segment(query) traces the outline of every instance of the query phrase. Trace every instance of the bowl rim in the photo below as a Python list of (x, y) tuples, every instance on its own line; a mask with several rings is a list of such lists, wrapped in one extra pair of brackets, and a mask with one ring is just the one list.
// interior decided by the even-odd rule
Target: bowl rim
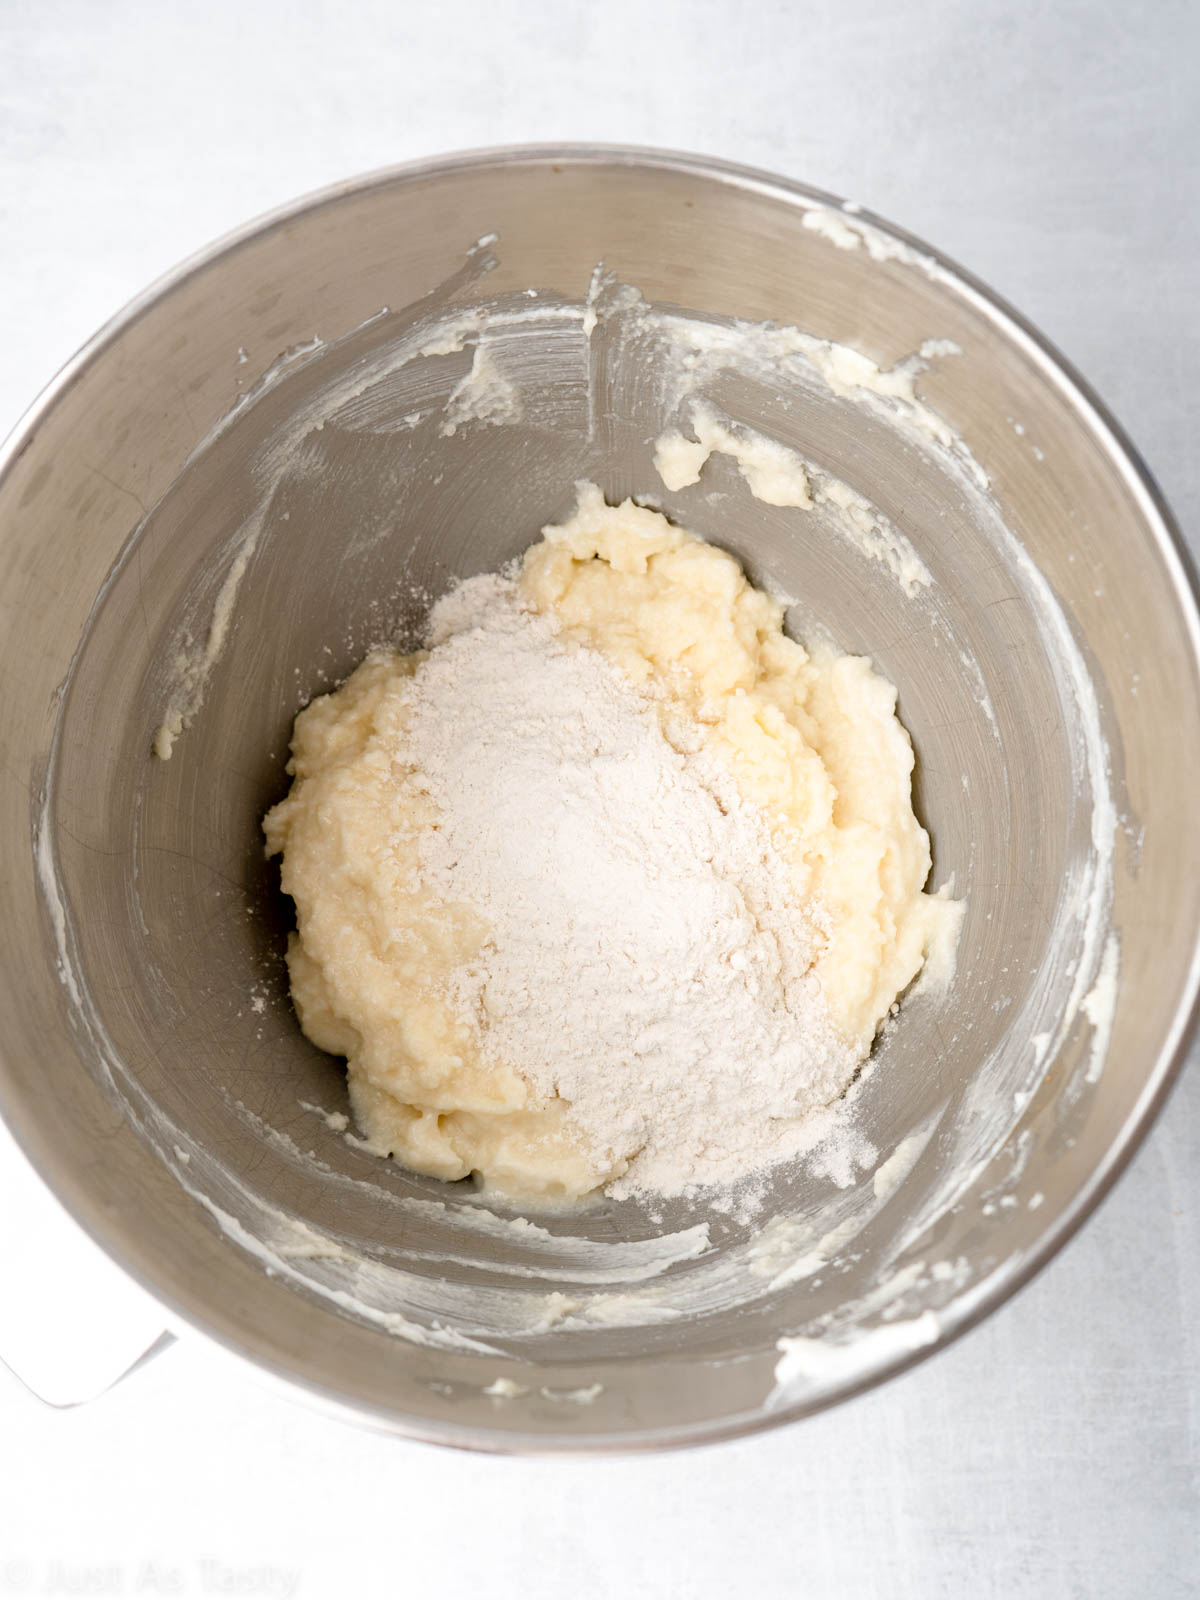
[[(1191, 640), (1193, 655), (1200, 664), (1200, 587), (1195, 560), (1161, 489), (1141, 454), (1095, 390), (1049, 339), (1003, 297), (944, 253), (872, 211), (826, 191), (760, 168), (667, 148), (591, 142), (545, 142), (465, 149), (380, 167), (305, 193), (236, 226), (159, 276), (115, 313), (62, 365), (0, 443), (0, 488), (46, 418), (71, 386), (163, 297), (248, 243), (344, 199), (465, 171), (542, 166), (627, 168), (694, 177), (807, 211), (827, 210), (878, 232), (929, 261), (946, 287), (973, 303), (1002, 336), (1019, 346), (1076, 412), (1125, 481), (1158, 548)], [(0, 1114), (43, 1182), (95, 1243), (162, 1308), (168, 1327), (195, 1333), (258, 1380), (330, 1415), (394, 1436), (497, 1454), (609, 1456), (719, 1442), (758, 1433), (831, 1408), (907, 1371), (970, 1331), (1031, 1281), (1091, 1218), (1141, 1146), (1181, 1072), (1200, 1021), (1200, 928), (1167, 1035), (1133, 1107), (1102, 1158), (1032, 1248), (1004, 1260), (971, 1294), (952, 1301), (938, 1315), (938, 1337), (919, 1348), (887, 1352), (820, 1392), (785, 1404), (630, 1436), (578, 1432), (533, 1436), (514, 1428), (432, 1424), (348, 1399), (337, 1389), (286, 1369), (207, 1320), (200, 1296), (187, 1302), (148, 1277), (123, 1247), (121, 1230), (84, 1205), (70, 1183), (52, 1170), (0, 1072)]]

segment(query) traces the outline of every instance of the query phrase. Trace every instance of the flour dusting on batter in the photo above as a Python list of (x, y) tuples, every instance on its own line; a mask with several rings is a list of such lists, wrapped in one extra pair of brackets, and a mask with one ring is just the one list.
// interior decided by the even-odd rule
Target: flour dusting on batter
[(418, 1171), (452, 1179), (470, 1175), (523, 1195), (676, 1194), (701, 1185), (731, 1185), (812, 1145), (870, 1047), (879, 1024), (960, 907), (924, 893), (930, 847), (911, 809), (912, 746), (895, 716), (895, 692), (864, 659), (807, 651), (783, 634), (781, 604), (749, 585), (735, 560), (644, 507), (606, 505), (595, 487), (581, 484), (577, 512), (528, 551), (519, 569), (462, 583), (434, 609), (424, 653), (375, 652), (337, 692), (315, 702), (296, 719), (290, 795), (264, 819), (269, 850), (283, 854), (283, 886), (296, 902), (298, 928), (288, 951), (292, 993), (304, 1029), (319, 1046), (347, 1057), (352, 1107), (372, 1146)]

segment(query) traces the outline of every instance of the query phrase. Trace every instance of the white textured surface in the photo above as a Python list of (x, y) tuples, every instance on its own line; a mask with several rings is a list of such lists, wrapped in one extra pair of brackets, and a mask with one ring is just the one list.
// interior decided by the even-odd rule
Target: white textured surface
[[(215, 234), (294, 194), (366, 168), (451, 148), (537, 138), (628, 140), (691, 148), (764, 165), (858, 199), (936, 243), (999, 288), (1056, 340), (1112, 405), (1161, 479), (1185, 527), (1200, 527), (1194, 383), (1200, 360), (1195, 262), (1200, 258), (1200, 100), (1195, 89), (1200, 13), (1190, 0), (1009, 5), (998, 0), (854, 0), (777, 4), (452, 0), (441, 5), (8, 0), (0, 8), (0, 284), (4, 297), (0, 427), (4, 429), (63, 359), (133, 292)], [(831, 1415), (756, 1440), (670, 1457), (559, 1465), (463, 1457), (365, 1435), (297, 1410), (195, 1346), (180, 1346), (90, 1407), (51, 1413), (0, 1374), (0, 1593), (353, 1596), (482, 1592), (498, 1600), (755, 1596), (793, 1600), (1175, 1597), (1197, 1594), (1200, 1547), (1200, 1073), (1191, 1071), (1117, 1194), (1040, 1280), (963, 1342), (905, 1378)], [(20, 1188), (14, 1159), (0, 1146), (0, 1208)]]

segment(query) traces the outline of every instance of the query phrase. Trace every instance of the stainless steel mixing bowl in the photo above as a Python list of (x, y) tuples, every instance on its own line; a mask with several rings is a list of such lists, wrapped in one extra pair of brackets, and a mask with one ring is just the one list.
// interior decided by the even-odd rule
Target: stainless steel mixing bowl
[[(642, 151), (569, 148), (484, 152), (386, 172), (293, 205), (191, 261), (119, 316), (60, 374), (7, 445), (0, 484), (3, 722), (0, 1106), (52, 1189), (116, 1261), (158, 1297), (172, 1326), (194, 1329), (309, 1397), (396, 1432), (495, 1450), (631, 1447), (710, 1439), (808, 1413), (877, 1382), (966, 1329), (1031, 1276), (1086, 1217), (1137, 1147), (1179, 1064), (1194, 1015), (1200, 909), (1198, 625), (1192, 582), (1166, 506), (1112, 419), (1035, 331), (969, 276), (889, 227), (794, 184), (706, 160)], [(846, 649), (868, 651), (896, 685), (919, 755), (916, 800), (934, 841), (935, 874), (969, 902), (954, 987), (906, 1004), (858, 1095), (858, 1181), (817, 1162), (779, 1176), (764, 1219), (604, 1204), (521, 1231), (484, 1212), (472, 1190), (416, 1179), (356, 1148), (325, 1120), (345, 1102), (340, 1069), (298, 1034), (279, 961), (287, 916), (260, 848), (259, 816), (282, 791), (289, 725), (299, 705), (349, 671), (370, 640), (413, 632), (420, 595), (515, 555), (567, 504), (578, 476), (658, 502), (798, 597), (797, 627), (820, 619)], [(933, 337), (962, 347), (918, 378), (920, 395), (966, 442), (990, 487), (850, 394), (718, 374), (718, 403), (855, 487), (910, 538), (935, 580), (917, 599), (813, 514), (762, 505), (718, 462), (698, 488), (666, 496), (651, 464), (655, 392), (580, 311), (599, 263), (647, 299), (712, 319), (771, 320), (858, 348), (886, 369)], [(473, 362), (476, 338), (420, 359), (393, 359), (416, 322), (481, 303), (511, 309), (536, 307), (504, 348), (527, 398), (520, 422), (430, 425)], [(195, 689), (196, 714), (166, 763), (150, 752), (169, 699)]]

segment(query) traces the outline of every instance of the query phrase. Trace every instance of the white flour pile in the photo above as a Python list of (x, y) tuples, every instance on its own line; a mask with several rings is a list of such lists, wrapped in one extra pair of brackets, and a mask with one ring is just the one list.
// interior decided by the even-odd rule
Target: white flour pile
[(436, 1178), (479, 1177), (519, 1196), (675, 1194), (697, 1184), (729, 1187), (816, 1142), (885, 1015), (940, 936), (953, 935), (961, 907), (921, 892), (930, 868), (928, 839), (911, 811), (912, 746), (895, 715), (896, 692), (863, 658), (809, 653), (784, 635), (782, 605), (749, 584), (734, 559), (642, 506), (607, 506), (596, 487), (581, 485), (576, 513), (529, 549), (516, 572), (471, 579), (436, 606), (426, 653), (376, 652), (334, 693), (312, 702), (295, 720), (289, 794), (263, 821), (298, 916), (288, 955), (292, 994), (304, 1031), (321, 1047), (347, 1057), (351, 1106), (372, 1147)]
[(466, 583), (433, 616), (433, 652), (414, 675), (408, 697), (408, 754), (442, 820), (419, 844), (424, 881), (440, 898), (468, 900), (493, 929), (493, 939), (455, 981), (460, 1005), (480, 1020), (479, 1046), (486, 1061), (518, 1065), (542, 1096), (561, 1095), (586, 1143), (601, 1152), (639, 1150), (632, 1176), (638, 1187), (672, 1194), (692, 1182), (729, 1179), (786, 1152), (795, 1119), (836, 1098), (854, 1071), (855, 1057), (835, 1038), (810, 969), (820, 928), (817, 908), (801, 904), (759, 809), (741, 801), (731, 777), (701, 753), (682, 754), (665, 739), (655, 705), (600, 653), (560, 643), (549, 620), (522, 609), (515, 583), (490, 576)]

